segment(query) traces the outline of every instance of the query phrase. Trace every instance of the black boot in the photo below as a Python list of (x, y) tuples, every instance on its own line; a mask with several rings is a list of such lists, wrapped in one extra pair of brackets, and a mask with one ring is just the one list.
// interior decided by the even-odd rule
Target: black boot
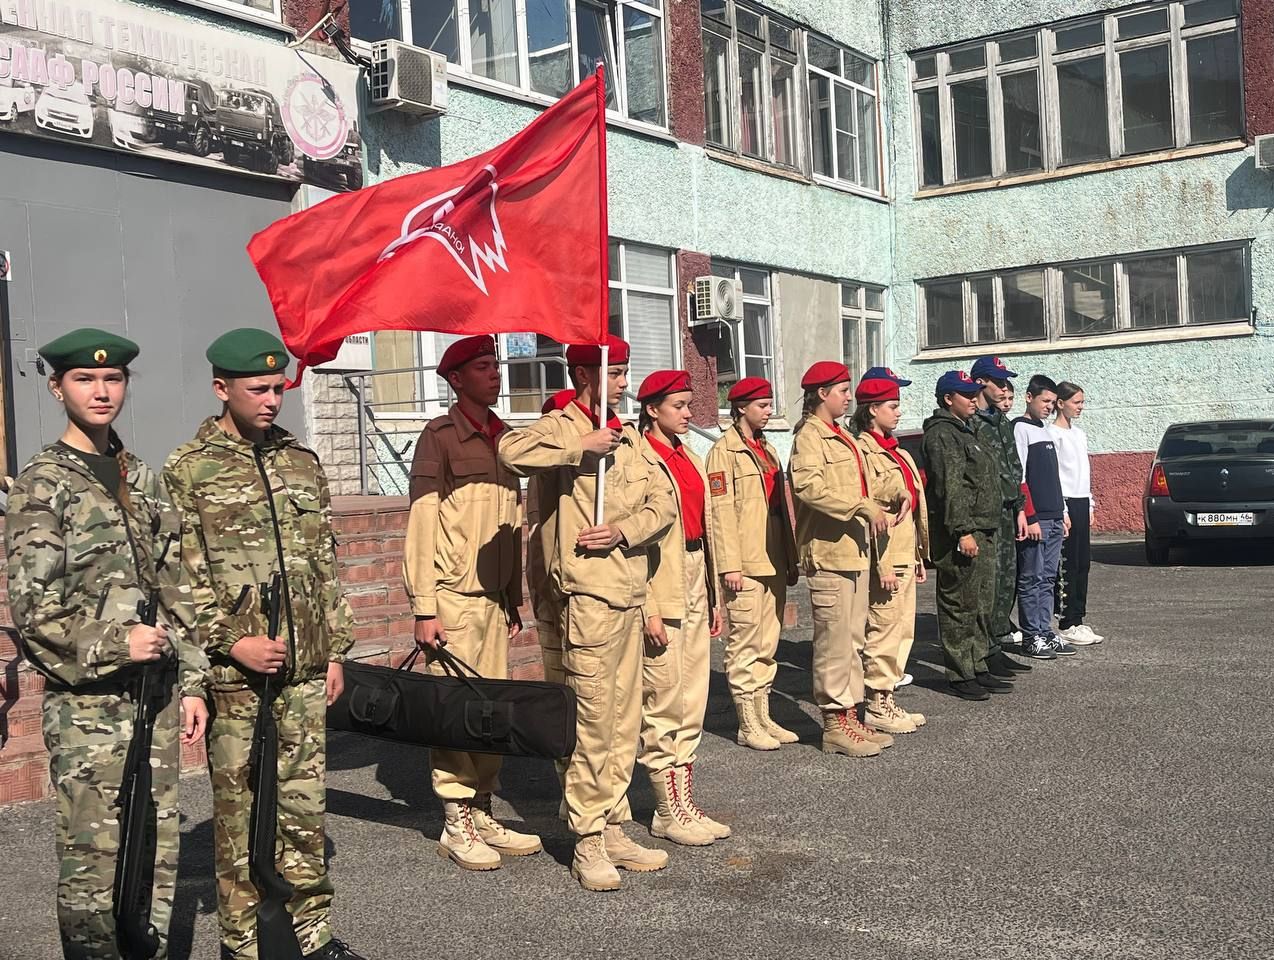
[(951, 692), (962, 699), (973, 701), (990, 700), (990, 694), (975, 680), (965, 680), (963, 681), (951, 681), (948, 685)]
[(987, 661), (987, 673), (991, 676), (1006, 682), (1013, 682), (1017, 675), (1012, 670), (1004, 668), (998, 663), (996, 658), (989, 658)]
[(1032, 668), (1028, 664), (1015, 660), (1004, 653), (1000, 652), (988, 660), (988, 665), (993, 667), (1000, 672), (993, 671), (995, 676), (1004, 676), (1004, 671), (1019, 673), (1029, 672)]
[(328, 943), (314, 952), (306, 955), (306, 960), (368, 960), (354, 951), (348, 945), (336, 938), (332, 938)]
[(1011, 684), (997, 678), (986, 672), (980, 672), (976, 674), (976, 683), (992, 693), (999, 694), (1007, 694), (1013, 689)]

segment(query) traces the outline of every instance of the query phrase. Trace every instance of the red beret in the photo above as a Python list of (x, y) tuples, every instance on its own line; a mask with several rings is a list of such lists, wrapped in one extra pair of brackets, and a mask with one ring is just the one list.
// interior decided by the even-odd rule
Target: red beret
[(805, 373), (800, 383), (803, 389), (810, 389), (832, 385), (852, 379), (849, 371), (846, 365), (832, 361), (820, 361), (812, 365)]
[(855, 400), (861, 404), (881, 402), (900, 399), (900, 388), (896, 381), (883, 378), (862, 379), (855, 390)]
[(547, 414), (555, 410), (562, 410), (575, 398), (576, 392), (572, 389), (564, 389), (557, 392), (547, 399), (541, 409), (541, 415)]
[(670, 394), (692, 390), (689, 372), (682, 370), (660, 370), (652, 373), (644, 379), (638, 390), (637, 395), (639, 402), (652, 401)]
[(437, 374), (444, 379), (451, 373), (470, 361), (483, 356), (496, 356), (496, 346), (494, 338), (489, 335), (481, 335), (462, 339), (451, 344), (444, 352), (437, 366)]
[(732, 402), (745, 402), (769, 398), (773, 398), (773, 389), (771, 383), (764, 378), (752, 376), (741, 379), (728, 392), (727, 399)]
[[(574, 344), (567, 346), (565, 356), (569, 367), (582, 366), (598, 366), (601, 361), (601, 346), (597, 344)], [(610, 334), (606, 342), (609, 348), (608, 365), (623, 365), (629, 363), (630, 347), (626, 341)]]

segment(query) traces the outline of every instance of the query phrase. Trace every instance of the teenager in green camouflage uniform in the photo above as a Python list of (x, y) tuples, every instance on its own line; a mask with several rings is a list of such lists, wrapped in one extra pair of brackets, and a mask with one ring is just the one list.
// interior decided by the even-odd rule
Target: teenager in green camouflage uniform
[[(150, 917), (159, 941), (158, 959), (166, 957), (179, 851), (178, 810), (179, 743), (202, 739), (208, 715), (204, 700), (208, 661), (192, 641), (193, 607), (182, 564), (180, 519), (152, 470), (125, 451), (110, 425), (123, 409), (130, 362), (139, 351), (132, 341), (87, 327), (56, 339), (38, 351), (53, 368), (49, 390), (65, 407), (69, 424), (61, 439), (36, 455), (18, 476), (9, 495), (7, 517), (9, 598), (25, 658), (44, 676), (43, 731), (57, 803), (56, 842), (60, 861), (57, 912), (64, 955), (69, 960), (118, 960), (112, 904), (119, 839), (118, 800), (134, 725), (136, 682), (145, 663), (164, 677), (151, 747), (152, 795), (157, 807), (157, 847)], [(159, 590), (157, 626), (141, 625), (138, 605)]]
[(1016, 593), (1017, 567), (1016, 543), (1025, 537), (1025, 495), (1021, 484), (1022, 468), (1015, 441), (1012, 422), (999, 408), (1009, 385), (1009, 379), (1017, 376), (997, 356), (983, 356), (975, 361), (969, 374), (982, 389), (977, 398), (978, 409), (972, 423), (979, 439), (997, 452), (1002, 503), (995, 541), (996, 552), (995, 595), (991, 619), (991, 644), (988, 659), (988, 667), (992, 675), (1011, 680), (1016, 673), (1029, 672), (1031, 667), (1007, 656), (1002, 647), (1013, 641), (1012, 610)]
[[(287, 354), (279, 339), (261, 331), (242, 328), (220, 337), (206, 352), (214, 373), (213, 390), (225, 406), (222, 415), (204, 421), (193, 440), (172, 452), (164, 478), (188, 520), (187, 547), (201, 558), (192, 584), (197, 600), (214, 614), (200, 620), (200, 631), (211, 661), (212, 689), (209, 759), (214, 795), (214, 841), (223, 957), (258, 958), (255, 913), (258, 896), (249, 874), (249, 823), (252, 799), (248, 776), (251, 744), (265, 673), (278, 677), (273, 708), (279, 731), (277, 867), (296, 892), (288, 906), (303, 954), (323, 960), (340, 960), (357, 956), (332, 935), (330, 909), (333, 893), (325, 862), (325, 709), (343, 689), (343, 660), (352, 643), (352, 615), (338, 581), (327, 482), (316, 456), (273, 422), (281, 407)], [(282, 638), (269, 638), (261, 591), (276, 571), (283, 574)]]
[(939, 379), (936, 391), (938, 407), (924, 423), (923, 452), (926, 466), (931, 555), (937, 571), (936, 595), (939, 630), (951, 691), (965, 700), (986, 700), (990, 692), (1008, 693), (1012, 686), (988, 673), (987, 660), (990, 638), (990, 616), (994, 601), (995, 539), (1001, 508), (998, 459), (993, 449), (980, 441), (972, 426), (979, 386), (963, 371), (948, 371)]

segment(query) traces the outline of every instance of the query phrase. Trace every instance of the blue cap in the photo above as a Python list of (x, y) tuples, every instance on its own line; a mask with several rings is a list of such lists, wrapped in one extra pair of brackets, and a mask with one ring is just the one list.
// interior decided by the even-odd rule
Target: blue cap
[(984, 356), (977, 359), (971, 368), (970, 375), (975, 379), (981, 378), (1002, 380), (1017, 377), (1016, 373), (1008, 369), (1000, 358), (995, 356)]
[(939, 379), (937, 385), (937, 394), (942, 395), (956, 393), (968, 396), (977, 395), (981, 390), (981, 386), (976, 383), (967, 372), (960, 370), (952, 370), (944, 373)]
[(863, 382), (873, 380), (887, 380), (892, 382), (899, 387), (905, 387), (911, 385), (912, 381), (900, 377), (893, 372), (890, 368), (877, 366), (869, 369), (863, 374), (861, 379)]

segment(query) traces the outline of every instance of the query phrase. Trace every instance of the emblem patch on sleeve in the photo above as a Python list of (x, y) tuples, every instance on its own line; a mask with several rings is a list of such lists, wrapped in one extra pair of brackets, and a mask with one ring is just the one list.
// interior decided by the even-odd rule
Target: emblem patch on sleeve
[(708, 475), (709, 487), (712, 496), (723, 496), (726, 492), (727, 486), (724, 472), (714, 472)]

